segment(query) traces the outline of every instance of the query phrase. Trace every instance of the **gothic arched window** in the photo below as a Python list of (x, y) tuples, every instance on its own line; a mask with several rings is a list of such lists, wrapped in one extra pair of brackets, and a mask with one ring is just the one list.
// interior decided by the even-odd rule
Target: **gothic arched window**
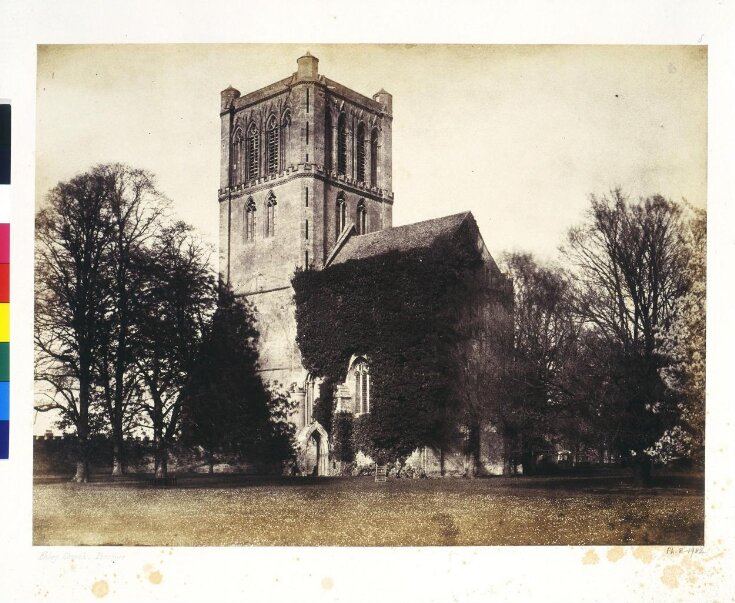
[(238, 128), (233, 136), (232, 149), (231, 185), (241, 184), (242, 180), (242, 142), (243, 144), (242, 130)]
[(252, 123), (248, 129), (246, 140), (246, 172), (248, 181), (254, 180), (258, 178), (260, 173), (259, 166), (259, 140), (260, 134), (255, 123)]
[(313, 420), (313, 413), (314, 403), (317, 396), (316, 385), (315, 380), (312, 374), (308, 374), (306, 379), (305, 386), (304, 415), (304, 424), (307, 425)]
[(337, 132), (337, 171), (339, 175), (345, 175), (347, 167), (347, 142), (346, 121), (346, 117), (344, 113), (341, 113), (338, 119)]
[(287, 155), (290, 144), (291, 111), (287, 108), (282, 115), (281, 124), (281, 133), (280, 150), (279, 165), (283, 167), (287, 165)]
[(276, 223), (276, 209), (277, 203), (275, 194), (271, 191), (268, 196), (266, 204), (265, 231), (265, 237), (271, 237), (275, 235)]
[(367, 362), (364, 358), (359, 358), (354, 365), (355, 387), (355, 414), (364, 414), (370, 412), (370, 383), (369, 366)]
[(267, 133), (267, 150), (266, 155), (267, 173), (268, 175), (277, 174), (279, 170), (279, 127), (278, 122), (275, 116), (272, 114), (267, 123), (266, 131)]
[(371, 133), (370, 148), (370, 182), (371, 186), (377, 186), (377, 174), (378, 152), (378, 132), (377, 128), (374, 128)]
[(331, 110), (327, 107), (325, 118), (325, 168), (328, 173), (331, 172), (333, 163), (332, 161), (333, 141), (332, 121)]
[(336, 237), (337, 239), (344, 229), (346, 225), (346, 205), (343, 193), (339, 193), (337, 197), (336, 204)]
[(356, 143), (356, 168), (357, 172), (356, 176), (358, 182), (365, 182), (365, 162), (366, 158), (365, 153), (365, 131), (364, 124), (360, 123), (357, 130)]
[(357, 230), (359, 235), (366, 234), (367, 232), (367, 213), (365, 201), (364, 199), (360, 199), (357, 206), (357, 213), (356, 218)]
[(255, 232), (256, 205), (251, 196), (247, 201), (245, 208), (244, 223), (244, 237), (246, 241), (253, 241), (255, 238)]

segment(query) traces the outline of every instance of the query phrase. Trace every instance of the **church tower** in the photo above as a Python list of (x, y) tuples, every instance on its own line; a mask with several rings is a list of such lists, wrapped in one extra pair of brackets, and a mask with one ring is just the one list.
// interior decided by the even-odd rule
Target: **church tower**
[[(392, 227), (392, 96), (382, 89), (369, 98), (319, 74), (318, 59), (308, 53), (297, 60), (297, 71), (285, 79), (244, 95), (230, 86), (221, 92), (221, 155), (219, 201), (220, 232), (219, 261), (221, 276), (239, 296), (244, 296), (255, 305), (261, 337), (261, 365), (265, 381), (277, 381), (302, 399), (306, 377), (297, 345), (291, 278), (297, 268), (322, 269), (341, 240), (354, 228), (357, 235)], [(297, 428), (309, 421), (308, 410), (304, 404), (295, 420)]]

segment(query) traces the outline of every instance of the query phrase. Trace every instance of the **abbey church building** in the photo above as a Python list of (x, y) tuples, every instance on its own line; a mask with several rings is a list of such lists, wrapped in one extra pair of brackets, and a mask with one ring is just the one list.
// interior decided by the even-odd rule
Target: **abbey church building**
[[(329, 425), (321, 425), (312, 414), (323, 375), (313, 375), (306, 372), (297, 340), (296, 312), (292, 282), (296, 270), (328, 271), (332, 266), (358, 263), (385, 254), (427, 248), (443, 237), (465, 237), (482, 257), (482, 280), (509, 291), (509, 285), (485, 247), (472, 215), (465, 213), (393, 229), (392, 221), (392, 96), (382, 89), (368, 97), (320, 75), (318, 59), (308, 53), (297, 60), (297, 72), (264, 88), (245, 94), (229, 86), (221, 92), (221, 163), (219, 197), (219, 271), (237, 295), (246, 297), (256, 308), (260, 338), (260, 361), (264, 380), (283, 384), (299, 406), (293, 417), (303, 473), (331, 474), (336, 466), (330, 452)], [(344, 382), (334, 390), (336, 411), (368, 416), (372, 409), (373, 375), (369, 350), (357, 351), (344, 359)], [(482, 316), (474, 308), (462, 315)]]

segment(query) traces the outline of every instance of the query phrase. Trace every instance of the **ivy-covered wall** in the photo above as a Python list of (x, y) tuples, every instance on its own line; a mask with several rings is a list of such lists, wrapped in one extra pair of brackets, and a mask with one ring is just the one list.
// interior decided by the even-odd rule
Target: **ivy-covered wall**
[[(294, 278), (298, 343), (306, 369), (325, 380), (315, 414), (335, 442), (335, 458), (348, 462), (358, 450), (389, 460), (406, 456), (420, 446), (447, 450), (457, 442), (466, 425), (468, 351), (482, 338), (493, 337), (492, 308), (504, 306), (508, 291), (497, 287), (503, 280), (493, 261), (485, 256), (474, 220), (468, 220), (459, 230), (436, 239), (430, 248), (403, 250), (333, 265), (321, 271), (299, 271)], [(365, 355), (370, 361), (371, 412), (355, 420), (341, 412), (334, 417), (331, 388), (344, 380), (352, 354)]]

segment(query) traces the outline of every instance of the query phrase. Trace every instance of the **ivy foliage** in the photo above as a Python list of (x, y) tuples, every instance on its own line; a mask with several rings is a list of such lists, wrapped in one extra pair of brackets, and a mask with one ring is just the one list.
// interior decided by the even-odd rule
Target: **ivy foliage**
[[(355, 449), (375, 453), (387, 459), (406, 456), (418, 447), (446, 448), (457, 438), (463, 397), (457, 386), (461, 372), (459, 348), (466, 342), (467, 334), (462, 323), (469, 309), (484, 299), (487, 280), (481, 277), (488, 269), (476, 246), (477, 237), (468, 230), (477, 226), (472, 222), (451, 233), (438, 238), (430, 248), (393, 251), (380, 255), (333, 265), (321, 271), (309, 270), (297, 272), (292, 280), (295, 293), (298, 344), (307, 370), (324, 379), (322, 394), (327, 400), (320, 401), (319, 414), (327, 415), (333, 410), (330, 387), (345, 381), (349, 359), (354, 355), (366, 355), (371, 367), (371, 412), (354, 422)], [(318, 418), (327, 429), (333, 428), (330, 416)]]

